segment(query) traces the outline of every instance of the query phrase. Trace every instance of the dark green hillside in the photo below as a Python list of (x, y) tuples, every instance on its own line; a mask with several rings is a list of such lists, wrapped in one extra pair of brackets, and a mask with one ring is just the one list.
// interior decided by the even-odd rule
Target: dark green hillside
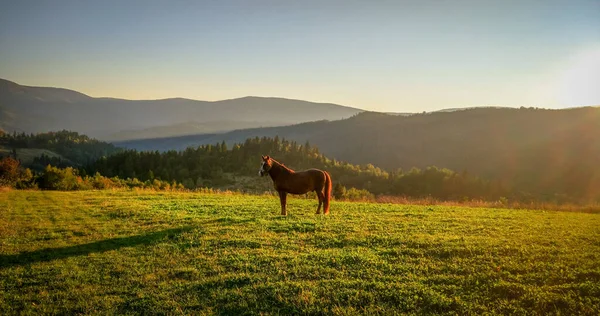
[(360, 166), (330, 159), (321, 154), (318, 149), (307, 143), (302, 144), (277, 138), (247, 139), (243, 144), (234, 145), (230, 150), (225, 143), (189, 148), (183, 151), (151, 152), (126, 151), (99, 160), (85, 170), (90, 175), (96, 172), (109, 177), (131, 178), (135, 177), (143, 181), (155, 178), (170, 181), (174, 180), (190, 188), (206, 186), (239, 189), (255, 192), (262, 192), (272, 188), (272, 181), (267, 178), (260, 179), (257, 174), (261, 155), (268, 154), (292, 169), (322, 168), (330, 172), (334, 180), (334, 196), (344, 196), (345, 189), (356, 188), (379, 194), (403, 195), (414, 197), (430, 197), (453, 200), (471, 198), (496, 200), (508, 193), (495, 183), (481, 180), (470, 175), (433, 167), (422, 170), (414, 169), (409, 172), (396, 171), (388, 172), (369, 164)]
[[(319, 147), (326, 156), (358, 164), (373, 164), (387, 170), (421, 168), (433, 165), (459, 171), (465, 171), (487, 179), (500, 181), (504, 185), (524, 194), (573, 196), (583, 199), (591, 199), (597, 197), (600, 184), (600, 169), (596, 166), (600, 153), (600, 108), (589, 107), (565, 110), (486, 108), (405, 116), (397, 116), (374, 113), (362, 113), (345, 120), (326, 122), (315, 122), (283, 127), (242, 130), (219, 135), (199, 135), (195, 142), (192, 136), (185, 138), (185, 145), (215, 143), (223, 140), (229, 144), (254, 136), (283, 137), (302, 143), (307, 141)], [(177, 139), (164, 139), (155, 143), (159, 149), (167, 149), (162, 145), (179, 148)], [(152, 141), (147, 139), (144, 143), (145, 148), (152, 148)], [(123, 145), (136, 148), (136, 143), (131, 142)]]
[(84, 135), (74, 132), (64, 130), (57, 132), (41, 133), (37, 134), (13, 133), (0, 133), (0, 156), (15, 155), (26, 166), (35, 169), (39, 169), (44, 168), (48, 163), (57, 166), (83, 166), (91, 163), (103, 156), (111, 155), (122, 150), (112, 144), (96, 140)]

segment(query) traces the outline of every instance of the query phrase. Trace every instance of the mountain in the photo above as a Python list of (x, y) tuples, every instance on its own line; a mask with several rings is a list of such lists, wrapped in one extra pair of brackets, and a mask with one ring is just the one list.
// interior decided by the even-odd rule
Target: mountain
[(422, 168), (434, 166), (467, 172), (488, 178), (502, 180), (515, 186), (537, 183), (536, 187), (552, 187), (554, 191), (568, 193), (571, 187), (585, 186), (590, 192), (600, 187), (600, 169), (597, 164), (600, 153), (600, 108), (588, 107), (562, 110), (493, 108), (481, 108), (405, 116), (388, 115), (380, 113), (364, 112), (344, 120), (311, 122), (289, 126), (239, 130), (221, 134), (189, 136), (177, 138), (165, 138), (140, 142), (131, 141), (116, 144), (124, 147), (162, 150), (175, 149), (224, 141), (231, 145), (252, 137), (277, 136), (303, 143), (307, 141), (316, 146), (327, 156), (357, 164), (372, 164), (390, 170), (401, 168), (405, 170), (415, 167)]
[(191, 121), (165, 126), (158, 126), (135, 130), (125, 130), (109, 135), (108, 139), (116, 141), (121, 140), (133, 140), (159, 138), (202, 134), (207, 133), (221, 133), (238, 129), (283, 125), (286, 123), (276, 122), (271, 122), (267, 121), (263, 122), (233, 121), (222, 121), (200, 122)]
[(349, 117), (363, 111), (359, 109), (328, 103), (320, 103), (280, 98), (247, 97), (220, 101), (202, 101), (179, 98), (156, 100), (129, 100), (110, 98), (96, 98), (71, 90), (55, 88), (23, 86), (7, 80), (0, 79), (0, 127), (8, 131), (43, 132), (55, 130), (72, 130), (105, 140), (121, 140), (131, 138), (142, 138), (219, 132), (241, 128), (284, 125), (320, 120), (336, 120)]

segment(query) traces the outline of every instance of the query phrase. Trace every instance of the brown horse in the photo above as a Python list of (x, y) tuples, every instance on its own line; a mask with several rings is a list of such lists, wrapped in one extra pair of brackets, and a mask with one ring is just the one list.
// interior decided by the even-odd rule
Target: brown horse
[(264, 176), (268, 174), (273, 180), (275, 189), (279, 194), (281, 205), (281, 215), (287, 215), (286, 206), (286, 201), (287, 193), (296, 194), (304, 194), (312, 191), (316, 192), (319, 202), (316, 214), (319, 214), (323, 203), (323, 214), (329, 214), (329, 206), (332, 184), (330, 175), (325, 171), (314, 169), (309, 169), (304, 171), (296, 172), (286, 167), (282, 164), (268, 156), (262, 156), (262, 162), (259, 171), (259, 176)]

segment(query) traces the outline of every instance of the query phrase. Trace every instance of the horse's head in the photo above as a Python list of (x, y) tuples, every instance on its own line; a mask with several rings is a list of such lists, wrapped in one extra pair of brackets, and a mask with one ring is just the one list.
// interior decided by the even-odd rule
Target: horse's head
[(267, 155), (268, 156), (262, 156), (262, 159), (261, 164), (259, 170), (259, 176), (263, 176), (268, 175), (268, 173), (272, 167), (272, 163), (273, 163), (272, 159)]

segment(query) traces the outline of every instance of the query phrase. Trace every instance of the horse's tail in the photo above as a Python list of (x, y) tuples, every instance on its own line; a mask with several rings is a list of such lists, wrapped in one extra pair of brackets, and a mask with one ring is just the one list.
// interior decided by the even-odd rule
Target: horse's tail
[(324, 214), (328, 214), (329, 212), (329, 207), (331, 195), (332, 187), (332, 183), (331, 178), (328, 172), (324, 171), (325, 177), (326, 177), (325, 181), (324, 194)]

